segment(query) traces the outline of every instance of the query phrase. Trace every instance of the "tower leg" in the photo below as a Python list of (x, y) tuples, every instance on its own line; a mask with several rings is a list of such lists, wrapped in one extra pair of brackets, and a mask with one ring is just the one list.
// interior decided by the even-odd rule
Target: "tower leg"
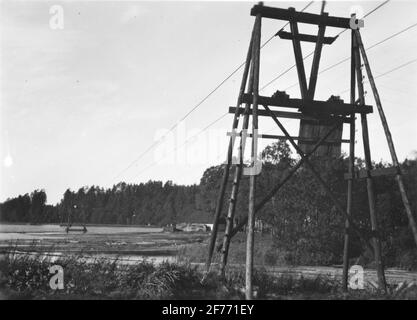
[[(367, 118), (366, 114), (361, 114), (362, 135), (364, 148), (365, 163), (367, 172), (367, 176), (366, 180), (369, 206), (372, 234), (372, 241), (375, 261), (377, 269), (379, 288), (384, 291), (386, 291), (386, 281), (382, 259), (380, 237), (379, 239), (377, 216), (375, 205), (375, 196), (373, 182), (371, 175), (372, 166), (369, 142), (369, 135), (368, 131)], [(357, 41), (355, 41), (355, 59), (356, 71), (358, 86), (359, 100), (361, 105), (365, 103), (364, 97), (363, 80), (361, 68), (361, 63)]]
[(376, 87), (375, 81), (370, 68), (369, 62), (367, 56), (360, 34), (359, 30), (355, 30), (356, 39), (363, 58), (364, 63), (368, 77), (374, 96), (376, 104), (380, 117), (387, 141), (391, 156), (393, 164), (397, 169), (397, 173), (396, 178), (399, 188), (408, 219), (411, 230), (413, 234), (414, 240), (417, 247), (417, 227), (406, 192), (401, 172), (392, 137), (382, 106), (378, 91)]
[[(222, 250), (222, 258), (220, 270), (220, 275), (222, 279), (225, 279), (225, 270), (227, 262), (228, 254), (231, 238), (231, 234), (234, 224), (233, 224), (238, 194), (240, 182), (242, 176), (243, 166), (244, 144), (243, 138), (242, 136), (239, 149), (239, 158), (238, 158), (240, 162), (237, 166), (235, 172), (232, 189), (226, 221), (226, 226), (223, 243)], [(247, 129), (248, 125), (249, 115), (245, 114), (243, 129)]]
[[(243, 161), (245, 142), (242, 134), (240, 141), (239, 152), (238, 158), (239, 162), (236, 167), (233, 182), (226, 221), (226, 227), (222, 247), (222, 257), (220, 269), (220, 275), (222, 279), (225, 279), (225, 269), (227, 262), (228, 254), (231, 238), (231, 233), (233, 229), (233, 221), (235, 212), (238, 193), (241, 178), (243, 169)], [(251, 104), (247, 102), (245, 105), (244, 118), (242, 126), (242, 130), (247, 130), (249, 123), (249, 112)], [(254, 64), (252, 62), (247, 92), (251, 95), (253, 92), (254, 68)], [(248, 67), (253, 56), (253, 46), (254, 32), (252, 38), (247, 57), (247, 61)], [(242, 95), (243, 97), (245, 83), (242, 82), (241, 91), (239, 97), (237, 107), (240, 107), (240, 102)], [(255, 32), (255, 25), (254, 30)]]
[[(256, 176), (251, 174), (249, 182), (249, 198), (248, 221), (247, 238), (246, 261), (246, 299), (251, 300), (253, 296), (253, 288), (252, 284), (253, 266), (254, 237), (255, 207), (255, 192)], [(258, 124), (257, 111), (258, 107), (259, 87), (259, 76), (260, 54), (261, 21), (261, 15), (257, 14), (255, 22), (255, 30), (253, 48), (253, 64), (254, 68), (253, 87), (253, 101), (252, 124), (252, 151), (251, 155), (255, 165), (257, 154), (255, 140), (257, 136)]]
[[(217, 236), (219, 220), (221, 214), (226, 187), (228, 181), (231, 163), (234, 143), (234, 138), (235, 137), (231, 136), (229, 142), (227, 158), (223, 174), (223, 177), (220, 189), (219, 195), (217, 200), (216, 209), (214, 217), (213, 228), (211, 235), (205, 269), (206, 269), (206, 275), (210, 271), (210, 267)], [(232, 128), (233, 130), (237, 129), (239, 120), (239, 115), (238, 111), (241, 104), (241, 100), (245, 90), (252, 56), (253, 38), (253, 31), (248, 51), (243, 74), (238, 98), (236, 111), (234, 115), (233, 125)], [(252, 88), (251, 83), (252, 83), (251, 78), (249, 82), (249, 87)], [(206, 278), (204, 276), (203, 280)]]
[(365, 152), (365, 160), (366, 168), (368, 175), (366, 179), (368, 196), (370, 215), (371, 224), (372, 232), (372, 239), (374, 250), (374, 257), (377, 268), (378, 281), (380, 289), (386, 292), (386, 283), (383, 264), (382, 259), (380, 238), (379, 237), (377, 217), (375, 206), (375, 196), (373, 184), (373, 181), (371, 177), (370, 172), (372, 169), (369, 146), (369, 139), (368, 132), (366, 115), (362, 115), (361, 117), (363, 137), (363, 141)]
[[(352, 114), (350, 118), (350, 133), (349, 156), (349, 165), (348, 170), (350, 174), (350, 179), (348, 180), (347, 199), (347, 214), (351, 217), (352, 209), (352, 200), (353, 182), (355, 159), (354, 150), (355, 152), (355, 114)], [(348, 280), (349, 258), (349, 242), (350, 238), (349, 229), (350, 224), (347, 218), (345, 222), (344, 252), (343, 253), (343, 276), (342, 287), (346, 292), (348, 288)], [(353, 104), (355, 103), (355, 69), (354, 46), (354, 34), (352, 31), (351, 38), (351, 73), (350, 96), (350, 103)]]
[[(354, 168), (354, 148), (355, 140), (354, 142), (355, 136), (355, 119), (353, 114), (351, 121), (350, 128), (350, 139), (349, 166), (350, 179), (348, 180), (347, 199), (347, 213), (350, 217), (352, 213), (352, 199)], [(343, 280), (342, 284), (345, 291), (347, 291), (348, 287), (348, 280), (349, 258), (349, 251), (350, 229), (350, 224), (347, 218), (345, 221), (344, 253), (343, 251)]]

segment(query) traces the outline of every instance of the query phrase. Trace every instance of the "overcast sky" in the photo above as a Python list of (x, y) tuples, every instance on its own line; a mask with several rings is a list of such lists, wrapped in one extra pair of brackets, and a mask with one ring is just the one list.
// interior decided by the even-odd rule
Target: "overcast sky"
[[(187, 144), (182, 143), (225, 113), (230, 106), (235, 104), (241, 75), (240, 71), (192, 113), (159, 145), (134, 162), (145, 150), (189, 111), (244, 60), (254, 19), (248, 14), (254, 2), (125, 2), (96, 1), (86, 2), (0, 1), (1, 48), (1, 182), (0, 200), (42, 188), (46, 190), (49, 204), (59, 201), (67, 188), (76, 189), (88, 185), (110, 186), (120, 181), (136, 183), (152, 180), (171, 180), (180, 184), (198, 183), (205, 169), (224, 160), (232, 116), (226, 116)], [(413, 156), (417, 146), (417, 89), (417, 62), (376, 79), (400, 159)], [(417, 22), (417, 2), (392, 1), (365, 19), (365, 28), (361, 31), (365, 46), (369, 46)], [(417, 58), (417, 26), (369, 51), (371, 66), (376, 76)], [(275, 38), (261, 52), (261, 86), (295, 63), (291, 43)], [(347, 62), (319, 76), (316, 98), (323, 100), (336, 93), (348, 101), (349, 66)], [(377, 112), (369, 116), (372, 157), (376, 160), (390, 160)], [(350, 32), (344, 32), (332, 46), (325, 46), (322, 56), (321, 69), (349, 56)], [(330, 2), (325, 6), (330, 15), (348, 17), (354, 5), (365, 13), (377, 6), (379, 2)], [(268, 96), (278, 89), (283, 90), (296, 83), (297, 77), (294, 69), (261, 92)], [(62, 5), (64, 16), (64, 29), (50, 29), (51, 5)], [(263, 19), (262, 43), (281, 28), (284, 22)], [(303, 8), (308, 2), (264, 2), (270, 6)], [(270, 120), (262, 119), (260, 132), (281, 134)], [(298, 134), (298, 121), (286, 121), (293, 134)], [(306, 11), (319, 14), (321, 3), (315, 2)], [(286, 91), (293, 97), (299, 97), (299, 87), (294, 86)], [(317, 33), (317, 26), (303, 27), (302, 32)], [(357, 147), (358, 155), (363, 155), (359, 129)], [(303, 46), (303, 53), (309, 53), (314, 48), (311, 44)], [(166, 152), (176, 148), (175, 157), (166, 158)], [(341, 30), (329, 28), (326, 35), (334, 35)], [(368, 88), (367, 103), (375, 104)], [(305, 70), (309, 73), (311, 60), (307, 58)]]

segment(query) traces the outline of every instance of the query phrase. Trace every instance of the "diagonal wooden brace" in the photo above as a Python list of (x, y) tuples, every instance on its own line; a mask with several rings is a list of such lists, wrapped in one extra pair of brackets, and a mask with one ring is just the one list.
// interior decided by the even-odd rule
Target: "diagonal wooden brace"
[(329, 187), (319, 174), (311, 163), (306, 155), (302, 151), (279, 120), (278, 119), (267, 106), (263, 106), (270, 114), (273, 119), (279, 127), (295, 149), (302, 159), (303, 159), (317, 179), (329, 195), (339, 212), (346, 218), (350, 225), (351, 230), (355, 232), (358, 236), (368, 248), (372, 249), (368, 241), (363, 236), (360, 232), (358, 228), (352, 220), (351, 216), (347, 212), (333, 193)]
[[(306, 160), (302, 158), (288, 173), (285, 178), (284, 178), (273, 188), (269, 194), (265, 196), (263, 200), (258, 203), (255, 208), (255, 212), (259, 211), (279, 190), (279, 189), (285, 185), (285, 184), (295, 173), (302, 165)], [(316, 151), (318, 147), (322, 145), (322, 144), (342, 122), (339, 120), (314, 146), (310, 152), (305, 156), (307, 157), (311, 156)], [(229, 236), (231, 238), (240, 230), (246, 225), (247, 221), (247, 216), (245, 216), (235, 228), (231, 232)], [(221, 243), (217, 248), (218, 251), (220, 251), (222, 247)]]

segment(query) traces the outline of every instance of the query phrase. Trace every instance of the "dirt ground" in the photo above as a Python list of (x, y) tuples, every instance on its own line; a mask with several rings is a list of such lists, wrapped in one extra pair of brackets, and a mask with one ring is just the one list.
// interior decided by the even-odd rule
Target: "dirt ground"
[(61, 256), (67, 254), (74, 254), (114, 258), (117, 256), (120, 261), (127, 260), (136, 260), (145, 258), (163, 260), (169, 260), (177, 255), (178, 249), (183, 245), (202, 242), (209, 237), (209, 233), (185, 233), (179, 232), (175, 233), (163, 232), (161, 228), (121, 226), (87, 226), (88, 232), (84, 233), (79, 231), (66, 233), (65, 228), (58, 225), (44, 225), (40, 226), (22, 225), (0, 225), (0, 252), (4, 254), (11, 251), (37, 253), (41, 252), (47, 255), (54, 255)]

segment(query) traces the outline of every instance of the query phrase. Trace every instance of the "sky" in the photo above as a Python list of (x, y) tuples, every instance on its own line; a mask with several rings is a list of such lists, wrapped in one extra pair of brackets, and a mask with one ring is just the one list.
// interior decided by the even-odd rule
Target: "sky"
[[(249, 13), (255, 2), (93, 1), (13, 1), (1, 0), (0, 5), (0, 128), (1, 139), (0, 201), (38, 189), (45, 189), (50, 204), (58, 203), (67, 188), (74, 190), (84, 186), (96, 185), (107, 188), (118, 182), (139, 183), (152, 179), (184, 184), (198, 183), (205, 169), (224, 161), (228, 142), (227, 132), (231, 129), (232, 115), (226, 115), (229, 106), (235, 105), (241, 78), (240, 70), (182, 121), (183, 117), (244, 61), (254, 20)], [(376, 80), (400, 161), (417, 155), (417, 107), (417, 62), (413, 62), (387, 75), (383, 74), (417, 58), (417, 26), (367, 51), (370, 61)], [(417, 1), (391, 1), (364, 19), (365, 25), (361, 32), (365, 48), (417, 22)], [(295, 63), (291, 42), (275, 38), (261, 50), (260, 86), (266, 83)], [(348, 102), (349, 61), (319, 75), (315, 99), (325, 100), (333, 93)], [(372, 158), (389, 162), (389, 153), (377, 112), (368, 116)], [(330, 46), (324, 47), (320, 66), (321, 70), (349, 56), (350, 50), (349, 32), (345, 32)], [(366, 13), (382, 2), (372, 1), (327, 1), (326, 10), (330, 15), (349, 17), (351, 12)], [(296, 69), (292, 70), (260, 92), (265, 96), (286, 88), (291, 97), (300, 97)], [(278, 31), (286, 22), (262, 19), (262, 43)], [(260, 133), (281, 134), (270, 119), (260, 119)], [(276, 1), (263, 4), (283, 8), (294, 7), (300, 11), (308, 2), (286, 2)], [(298, 120), (283, 121), (293, 135), (298, 133)], [(358, 156), (363, 155), (360, 126), (358, 122), (356, 151)], [(321, 1), (316, 1), (305, 12), (320, 13)], [(375, 105), (369, 85), (365, 83), (367, 104)], [(300, 32), (315, 34), (318, 27), (301, 25)], [(58, 22), (54, 4), (62, 7), (63, 25)], [(304, 55), (314, 49), (313, 44), (303, 44)], [(328, 28), (326, 35), (335, 35), (340, 29)], [(306, 59), (305, 66), (308, 75), (312, 59)], [(149, 149), (156, 141), (161, 141), (156, 147)], [(344, 137), (349, 132), (345, 126)], [(175, 125), (175, 129), (166, 134)]]

